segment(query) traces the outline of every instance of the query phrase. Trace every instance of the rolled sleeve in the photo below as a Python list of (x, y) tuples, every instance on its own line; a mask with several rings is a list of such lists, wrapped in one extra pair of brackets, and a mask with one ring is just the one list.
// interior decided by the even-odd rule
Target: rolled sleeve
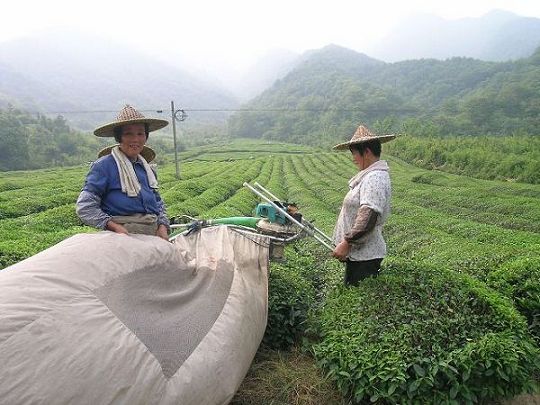
[(349, 242), (357, 242), (361, 240), (367, 233), (373, 230), (376, 224), (378, 215), (375, 211), (363, 204), (358, 211), (354, 224), (350, 231), (346, 233), (344, 239)]
[(76, 204), (76, 213), (85, 225), (93, 226), (100, 229), (106, 229), (107, 222), (110, 220), (111, 216), (105, 213), (101, 208), (101, 197), (98, 195), (88, 191), (83, 190), (78, 197)]

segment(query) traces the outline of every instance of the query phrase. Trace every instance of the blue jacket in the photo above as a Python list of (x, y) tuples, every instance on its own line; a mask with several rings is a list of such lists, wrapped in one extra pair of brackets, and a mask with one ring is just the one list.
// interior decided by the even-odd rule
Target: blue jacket
[(132, 164), (141, 186), (141, 192), (135, 197), (128, 197), (126, 193), (122, 192), (119, 173), (116, 163), (112, 155), (107, 155), (94, 162), (86, 178), (85, 184), (77, 201), (77, 214), (85, 224), (105, 229), (107, 222), (112, 216), (121, 215), (130, 215), (138, 213), (145, 214), (153, 214), (158, 216), (158, 224), (163, 224), (169, 227), (169, 222), (166, 216), (164, 204), (157, 190), (150, 188), (148, 178), (142, 162), (138, 160)]

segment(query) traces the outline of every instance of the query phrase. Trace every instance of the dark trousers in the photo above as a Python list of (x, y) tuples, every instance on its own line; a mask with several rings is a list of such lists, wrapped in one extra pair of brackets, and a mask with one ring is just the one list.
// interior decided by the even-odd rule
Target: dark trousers
[(383, 259), (380, 258), (378, 259), (369, 260), (365, 261), (353, 261), (347, 260), (346, 262), (345, 277), (344, 281), (345, 285), (350, 286), (357, 286), (360, 281), (368, 277), (377, 277), (380, 269), (381, 263)]

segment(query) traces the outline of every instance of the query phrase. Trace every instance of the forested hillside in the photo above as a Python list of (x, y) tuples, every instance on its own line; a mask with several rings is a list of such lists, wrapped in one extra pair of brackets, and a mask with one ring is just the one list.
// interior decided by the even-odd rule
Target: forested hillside
[(328, 143), (349, 138), (359, 123), (365, 123), (379, 131), (388, 132), (404, 132), (415, 135), (506, 135), (515, 133), (537, 135), (540, 122), (540, 48), (531, 57), (512, 62), (485, 62), (469, 58), (454, 58), (443, 61), (427, 59), (390, 63), (385, 63), (347, 49), (332, 45), (313, 53), (291, 73), (245, 106), (246, 111), (239, 112), (229, 119), (230, 133), (236, 136), (277, 139), (310, 144)]
[[(425, 137), (403, 136), (398, 137), (396, 141), (384, 144), (384, 152), (393, 156), (398, 157), (419, 167), (444, 171), (482, 179), (514, 181), (536, 184), (540, 184), (540, 136), (524, 136), (498, 136), (460, 137), (453, 136), (441, 137)], [(417, 181), (428, 183), (432, 180), (428, 176)]]
[[(65, 119), (61, 116), (51, 119), (41, 115), (31, 115), (14, 108), (0, 110), (0, 171), (36, 169), (55, 166), (76, 165), (97, 159), (97, 152), (103, 147), (115, 143), (113, 138), (99, 138), (87, 133), (78, 132), (69, 127)], [(161, 152), (172, 151), (172, 140), (165, 138), (153, 137), (150, 141), (151, 146)]]

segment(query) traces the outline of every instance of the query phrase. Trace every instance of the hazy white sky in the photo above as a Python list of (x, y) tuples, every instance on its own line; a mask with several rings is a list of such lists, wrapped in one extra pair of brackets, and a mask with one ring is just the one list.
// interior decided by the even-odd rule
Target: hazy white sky
[(181, 54), (202, 66), (206, 63), (219, 63), (228, 68), (244, 68), (271, 48), (284, 48), (299, 52), (333, 43), (361, 51), (383, 37), (400, 20), (414, 13), (429, 13), (450, 19), (465, 17), (478, 17), (495, 8), (512, 11), (519, 15), (540, 17), (540, 0), (374, 0), (370, 1), (354, 0), (331, 0), (324, 2), (312, 0), (274, 0), (270, 1), (244, 0), (165, 0), (157, 1), (93, 0), (89, 1), (67, 0), (19, 0), (2, 2), (2, 21), (0, 25), (0, 41), (12, 39), (46, 29), (64, 27), (77, 27), (84, 31), (94, 32), (116, 41), (125, 42), (148, 52), (172, 56)]

